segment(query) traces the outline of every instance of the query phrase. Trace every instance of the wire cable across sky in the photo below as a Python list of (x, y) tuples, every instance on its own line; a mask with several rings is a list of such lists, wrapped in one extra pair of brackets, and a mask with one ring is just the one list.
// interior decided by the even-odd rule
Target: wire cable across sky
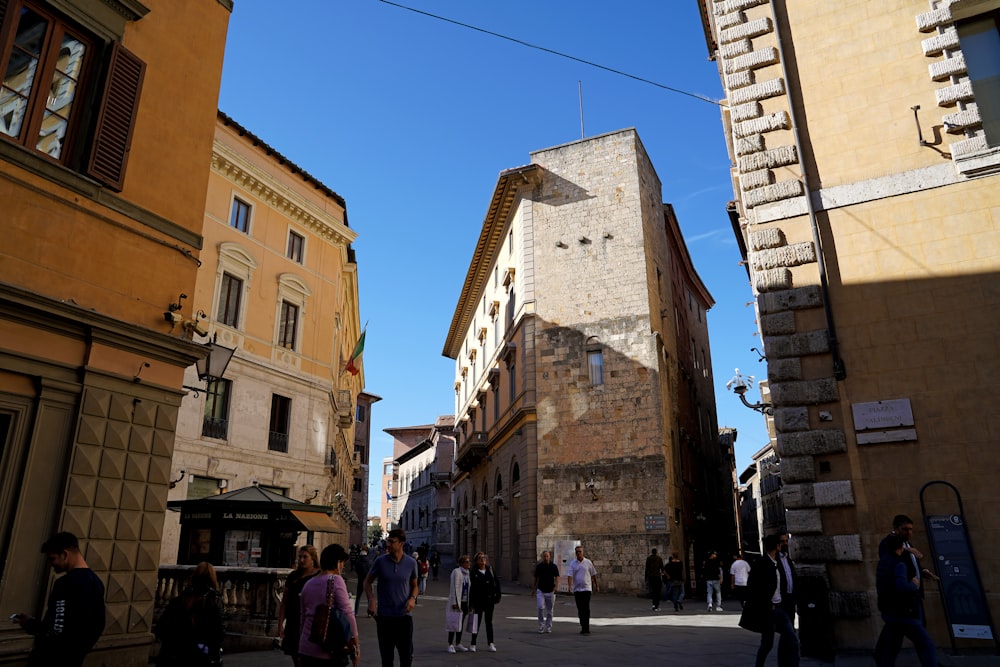
[(686, 96), (718, 106), (727, 106), (725, 103), (694, 93), (672, 87), (641, 77), (558, 51), (537, 45), (509, 36), (428, 12), (387, 0), (378, 0), (383, 3), (465, 28), (486, 34), (530, 48), (571, 60), (621, 76), (654, 86), (658, 88)]

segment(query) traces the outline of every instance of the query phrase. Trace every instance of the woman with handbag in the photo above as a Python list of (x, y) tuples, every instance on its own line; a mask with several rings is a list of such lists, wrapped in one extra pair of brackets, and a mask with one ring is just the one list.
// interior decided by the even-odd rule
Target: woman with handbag
[(347, 588), (341, 574), (345, 565), (349, 560), (349, 555), (342, 546), (334, 544), (325, 547), (320, 555), (321, 574), (310, 579), (303, 588), (301, 595), (301, 628), (299, 646), (299, 667), (344, 667), (350, 660), (356, 666), (360, 659), (360, 644), (357, 625)]
[(469, 612), (469, 597), (471, 585), (469, 576), (470, 560), (469, 555), (463, 555), (458, 559), (459, 566), (451, 573), (449, 595), (446, 610), (446, 629), (448, 633), (448, 652), (452, 653), (469, 651), (461, 642), (462, 630)]
[(298, 567), (286, 579), (285, 590), (278, 611), (278, 620), (279, 636), (282, 641), (282, 649), (285, 654), (291, 656), (295, 667), (299, 667), (298, 652), (298, 647), (300, 636), (300, 595), (305, 584), (312, 578), (320, 573), (318, 552), (313, 545), (304, 545), (298, 551), (297, 563)]
[(216, 666), (222, 664), (221, 647), (224, 636), (223, 605), (214, 568), (209, 562), (201, 562), (196, 567), (189, 584), (178, 597), (171, 600), (156, 625), (155, 634), (162, 643), (156, 665), (162, 667), (173, 667)]
[(495, 573), (489, 565), (487, 554), (480, 552), (475, 555), (475, 562), (470, 572), (471, 587), (470, 594), (470, 605), (473, 613), (477, 618), (471, 640), (470, 651), (475, 652), (478, 634), (485, 622), (488, 645), (488, 651), (495, 652), (493, 620), (494, 607), (501, 599), (499, 580)]

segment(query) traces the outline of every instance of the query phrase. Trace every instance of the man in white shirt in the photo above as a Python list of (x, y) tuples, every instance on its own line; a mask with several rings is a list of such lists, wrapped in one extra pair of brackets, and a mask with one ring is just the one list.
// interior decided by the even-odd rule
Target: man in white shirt
[(733, 561), (730, 567), (729, 572), (731, 576), (731, 589), (736, 597), (740, 602), (741, 608), (745, 606), (746, 596), (746, 588), (750, 570), (750, 566), (748, 562), (744, 560), (741, 554), (738, 552), (733, 555)]
[(581, 627), (580, 635), (590, 635), (589, 623), (590, 619), (590, 602), (592, 593), (597, 591), (597, 574), (596, 569), (590, 559), (584, 557), (584, 548), (578, 545), (575, 549), (576, 560), (572, 561), (568, 568), (568, 576), (570, 589), (574, 595)]

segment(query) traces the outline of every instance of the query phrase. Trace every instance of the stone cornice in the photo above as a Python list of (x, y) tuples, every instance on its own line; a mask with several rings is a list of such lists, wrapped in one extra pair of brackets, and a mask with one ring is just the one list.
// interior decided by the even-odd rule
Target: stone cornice
[(270, 175), (252, 164), (232, 148), (216, 141), (213, 148), (212, 165), (213, 170), (259, 199), (328, 241), (346, 246), (351, 244), (357, 237), (357, 233), (349, 228), (340, 220), (317, 207), (304, 198), (276, 183)]

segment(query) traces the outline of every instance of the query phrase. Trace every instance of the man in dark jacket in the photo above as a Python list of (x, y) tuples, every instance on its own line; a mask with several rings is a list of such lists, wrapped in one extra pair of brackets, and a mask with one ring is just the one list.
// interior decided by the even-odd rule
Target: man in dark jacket
[(49, 595), (46, 613), (41, 621), (26, 614), (18, 614), (12, 619), (28, 633), (36, 636), (28, 665), (40, 667), (79, 667), (105, 628), (105, 592), (103, 582), (88, 566), (80, 550), (76, 536), (65, 531), (54, 535), (42, 545), (41, 549), (54, 572), (66, 574), (55, 582)]
[(661, 597), (663, 569), (664, 565), (662, 558), (658, 554), (656, 548), (653, 548), (645, 563), (645, 570), (644, 575), (647, 583), (647, 587), (652, 603), (652, 610), (658, 611)]
[(875, 656), (876, 664), (880, 667), (893, 667), (904, 637), (908, 637), (914, 644), (920, 663), (923, 667), (937, 667), (936, 649), (921, 621), (920, 607), (919, 578), (911, 573), (910, 554), (905, 552), (906, 539), (900, 534), (891, 534), (883, 540), (882, 551), (876, 571), (876, 583), (878, 599), (878, 607), (885, 624), (876, 645)]
[(756, 655), (755, 667), (764, 667), (767, 656), (773, 647), (775, 631), (780, 635), (778, 650), (778, 667), (799, 667), (799, 642), (791, 618), (782, 603), (782, 581), (787, 575), (779, 560), (779, 535), (766, 536), (763, 544), (766, 554), (755, 562), (751, 569), (747, 586), (747, 600), (738, 625), (752, 631), (761, 633), (761, 642)]

